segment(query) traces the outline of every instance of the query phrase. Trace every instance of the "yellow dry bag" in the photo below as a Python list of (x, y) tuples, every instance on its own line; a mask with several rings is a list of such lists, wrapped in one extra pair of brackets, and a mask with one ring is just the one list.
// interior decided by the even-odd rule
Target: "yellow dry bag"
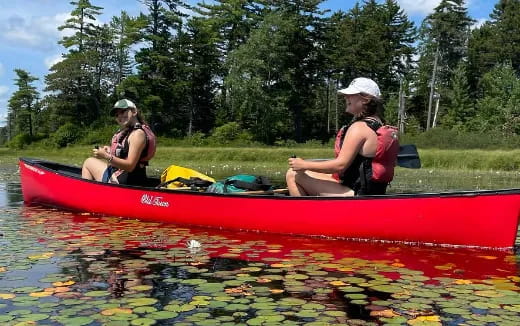
[(215, 182), (215, 179), (208, 176), (192, 169), (180, 166), (175, 165), (171, 165), (162, 172), (161, 177), (161, 185), (158, 187), (166, 187), (171, 189), (176, 188), (188, 186), (197, 185), (196, 181), (200, 180), (205, 181), (207, 185)]

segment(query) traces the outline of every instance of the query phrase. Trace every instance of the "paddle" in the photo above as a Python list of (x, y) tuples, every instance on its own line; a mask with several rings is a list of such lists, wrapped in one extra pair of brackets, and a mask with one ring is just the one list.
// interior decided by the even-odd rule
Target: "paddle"
[(397, 166), (408, 168), (416, 169), (421, 168), (421, 164), (418, 152), (416, 146), (412, 144), (408, 144), (400, 146), (400, 150), (397, 159)]

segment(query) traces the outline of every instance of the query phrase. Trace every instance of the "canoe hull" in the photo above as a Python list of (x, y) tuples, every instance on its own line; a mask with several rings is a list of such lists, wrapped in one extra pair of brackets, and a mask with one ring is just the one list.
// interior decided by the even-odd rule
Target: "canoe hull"
[(496, 191), (384, 196), (373, 196), (349, 198), (302, 197), (214, 194), (185, 191), (162, 190), (150, 188), (115, 185), (90, 181), (55, 171), (43, 161), (20, 159), (21, 182), (24, 201), (28, 204), (39, 204), (98, 214), (172, 223), (236, 230), (245, 230), (287, 234), (374, 240), (381, 240), (499, 248), (512, 248), (515, 242), (520, 211), (520, 189)]

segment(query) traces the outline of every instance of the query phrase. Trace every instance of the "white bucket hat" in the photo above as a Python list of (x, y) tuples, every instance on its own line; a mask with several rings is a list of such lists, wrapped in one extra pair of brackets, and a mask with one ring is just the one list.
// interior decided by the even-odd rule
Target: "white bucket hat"
[(347, 88), (342, 89), (337, 92), (342, 93), (340, 94), (350, 95), (362, 93), (370, 95), (376, 97), (380, 97), (381, 93), (379, 87), (376, 82), (368, 78), (360, 77), (354, 79)]

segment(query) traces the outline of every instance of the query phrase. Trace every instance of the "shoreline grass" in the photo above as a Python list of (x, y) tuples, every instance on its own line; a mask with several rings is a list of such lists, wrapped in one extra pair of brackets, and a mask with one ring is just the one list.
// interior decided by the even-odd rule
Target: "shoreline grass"
[[(394, 180), (388, 192), (435, 192), (439, 191), (520, 188), (520, 150), (448, 150), (427, 149), (419, 151), (423, 167), (417, 170), (397, 168)], [(332, 150), (328, 148), (309, 148), (265, 147), (258, 148), (216, 147), (159, 147), (156, 156), (152, 161), (148, 170), (149, 175), (159, 176), (164, 169), (172, 164), (189, 167), (219, 179), (228, 176), (240, 173), (246, 173), (269, 176), (276, 185), (284, 186), (284, 179), (287, 168), (287, 158), (294, 154), (304, 158), (329, 158), (333, 156)], [(90, 153), (91, 146), (75, 146), (62, 149), (36, 149), (16, 150), (0, 148), (0, 166), (13, 169), (17, 163), (18, 157), (34, 157), (79, 166)], [(0, 174), (0, 179), (6, 178)]]

